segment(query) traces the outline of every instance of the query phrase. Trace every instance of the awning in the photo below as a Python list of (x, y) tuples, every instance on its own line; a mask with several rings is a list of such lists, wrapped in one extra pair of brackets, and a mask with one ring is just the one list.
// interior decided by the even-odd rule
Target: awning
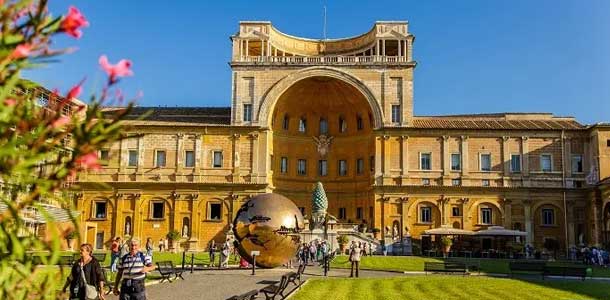
[(475, 236), (527, 236), (527, 232), (522, 231), (505, 229), (504, 227), (500, 226), (491, 226), (486, 229), (475, 232), (474, 233)]
[(454, 228), (449, 225), (441, 225), (441, 227), (427, 230), (424, 231), (424, 234), (429, 235), (471, 235), (475, 233), (472, 231), (455, 228)]

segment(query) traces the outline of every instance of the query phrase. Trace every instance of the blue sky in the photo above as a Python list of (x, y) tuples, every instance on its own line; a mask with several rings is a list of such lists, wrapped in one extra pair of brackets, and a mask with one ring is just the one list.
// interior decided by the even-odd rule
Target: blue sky
[(86, 92), (93, 92), (105, 78), (96, 63), (100, 55), (107, 54), (113, 63), (122, 58), (132, 59), (135, 76), (122, 81), (121, 85), (127, 94), (134, 95), (141, 89), (145, 95), (138, 104), (149, 106), (229, 106), (231, 89), (230, 61), (231, 47), (229, 36), (236, 32), (239, 20), (270, 20), (279, 30), (292, 35), (321, 39), (323, 30), (323, 5), (327, 6), (327, 36), (334, 39), (367, 32), (376, 20), (408, 20), (411, 32), (415, 35), (414, 58), (418, 63), (415, 73), (414, 90), (415, 114), (422, 115), (503, 112), (551, 112), (557, 115), (572, 115), (584, 124), (610, 120), (610, 1), (543, 0), (417, 1), (325, 1), (317, 0), (297, 2), (287, 1), (65, 1), (51, 0), (51, 10), (57, 14), (65, 12), (70, 4), (77, 6), (91, 23), (80, 40), (61, 37), (56, 40), (57, 47), (75, 46), (80, 49), (74, 54), (63, 57), (62, 62), (43, 69), (27, 72), (26, 77), (63, 91), (87, 76)]

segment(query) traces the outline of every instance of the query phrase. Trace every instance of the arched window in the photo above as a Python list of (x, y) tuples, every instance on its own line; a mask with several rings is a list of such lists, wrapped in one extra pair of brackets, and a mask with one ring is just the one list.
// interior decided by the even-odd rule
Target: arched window
[(320, 118), (319, 127), (319, 131), (320, 135), (324, 135), (328, 134), (328, 123), (326, 119), (324, 118)]
[(285, 130), (288, 130), (289, 128), (289, 117), (288, 115), (284, 115), (282, 124), (282, 128)]
[(364, 129), (364, 125), (362, 116), (360, 115), (358, 115), (357, 118), (357, 130), (362, 130)]
[(306, 128), (307, 122), (305, 117), (301, 117), (299, 121), (299, 132), (304, 133), (306, 132)]
[(339, 132), (343, 133), (347, 131), (347, 123), (344, 117), (340, 116), (338, 122), (339, 120)]

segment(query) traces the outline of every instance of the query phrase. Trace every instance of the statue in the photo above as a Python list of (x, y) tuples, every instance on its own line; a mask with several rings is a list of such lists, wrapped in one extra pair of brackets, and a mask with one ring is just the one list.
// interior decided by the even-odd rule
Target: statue
[(125, 224), (125, 235), (126, 235), (130, 236), (131, 234), (131, 225), (129, 220), (127, 220)]
[(182, 231), (182, 236), (186, 238), (190, 237), (189, 236), (189, 229), (187, 224), (184, 224)]
[(316, 137), (314, 136), (313, 138), (316, 143), (318, 152), (321, 157), (325, 157), (329, 151), (330, 145), (333, 138), (334, 137), (323, 135), (318, 136), (320, 137)]
[(393, 229), (393, 233), (392, 238), (395, 240), (399, 238), (398, 227), (398, 225), (396, 224), (394, 224)]

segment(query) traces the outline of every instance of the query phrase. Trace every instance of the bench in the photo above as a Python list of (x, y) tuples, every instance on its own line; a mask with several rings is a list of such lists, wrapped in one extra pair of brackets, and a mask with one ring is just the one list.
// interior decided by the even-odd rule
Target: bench
[(92, 256), (101, 264), (103, 264), (105, 261), (107, 253), (92, 253)]
[(265, 299), (268, 300), (274, 299), (279, 295), (283, 300), (286, 296), (283, 294), (287, 287), (289, 282), (289, 276), (291, 275), (286, 274), (288, 275), (283, 275), (279, 283), (275, 284), (269, 285), (259, 291), (265, 295)]
[(480, 264), (480, 260), (476, 259), (477, 260), (466, 259), (468, 260), (460, 259), (448, 259), (444, 261), (450, 263), (460, 263), (465, 265), (467, 269), (468, 273), (469, 272), (477, 271), (480, 275), (481, 269)]
[[(292, 272), (288, 274), (292, 275), (294, 276), (289, 276), (289, 283), (293, 283), (294, 285), (298, 286), (302, 283), (302, 279), (301, 277), (304, 272), (306, 265), (304, 264), (300, 264), (302, 265), (299, 265), (297, 272)], [(297, 282), (298, 280), (298, 284)]]
[(461, 273), (466, 274), (467, 270), (466, 265), (462, 263), (452, 262), (424, 262), (424, 270), (427, 274), (428, 272), (439, 273)]
[(236, 295), (229, 298), (226, 299), (228, 300), (255, 300), (258, 295), (258, 290), (253, 290), (246, 293), (240, 295)]
[(162, 283), (162, 282), (166, 280), (170, 282), (172, 282), (171, 276), (174, 276), (174, 280), (178, 278), (184, 279), (182, 276), (183, 271), (181, 269), (175, 268), (175, 267), (172, 261), (160, 261), (156, 263), (158, 268), (157, 269), (160, 274), (162, 278), (160, 282)]
[(65, 265), (72, 266), (77, 259), (74, 255), (61, 255), (57, 263), (59, 265)]
[(544, 277), (544, 272), (546, 263), (544, 262), (538, 262), (526, 261), (522, 262), (518, 261), (511, 261), (512, 262), (509, 262), (510, 278), (511, 276), (512, 278), (514, 273), (519, 272), (536, 273), (540, 274)]
[(543, 276), (543, 280), (545, 276), (560, 276), (567, 277), (565, 276), (575, 277), (579, 277), (585, 280), (587, 273), (587, 267), (583, 266), (545, 266)]

